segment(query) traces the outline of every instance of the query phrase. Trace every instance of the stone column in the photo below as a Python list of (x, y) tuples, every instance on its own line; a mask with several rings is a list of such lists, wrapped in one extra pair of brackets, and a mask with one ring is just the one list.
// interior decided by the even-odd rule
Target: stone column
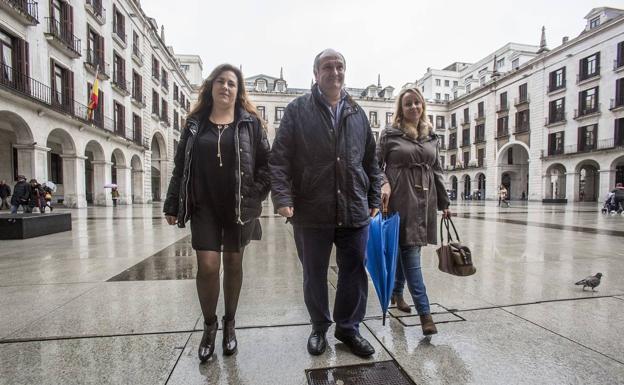
[(146, 203), (147, 201), (145, 198), (144, 176), (145, 172), (142, 170), (131, 170), (132, 196), (132, 203)]
[(48, 153), (51, 148), (35, 145), (23, 145), (17, 144), (13, 147), (17, 149), (17, 154), (18, 174), (24, 175), (28, 181), (34, 178), (40, 183), (44, 182), (48, 180)]
[(77, 208), (82, 208), (87, 207), (86, 195), (85, 172), (85, 161), (87, 158), (83, 156), (73, 155), (60, 155), (63, 163), (63, 169), (64, 205), (68, 207)]
[(112, 206), (111, 189), (105, 189), (104, 187), (107, 183), (111, 183), (111, 162), (103, 161), (91, 161), (94, 169), (93, 174), (94, 184), (93, 199), (94, 205), (103, 206)]
[(603, 170), (599, 170), (598, 174), (600, 179), (599, 184), (599, 190), (597, 193), (597, 202), (603, 202), (606, 198), (607, 194), (615, 188), (615, 178), (616, 170), (608, 169)]
[(579, 184), (579, 173), (573, 172), (568, 172), (564, 175), (566, 175), (566, 199), (570, 202), (576, 202), (579, 198), (578, 194)]
[(118, 200), (118, 204), (132, 204), (131, 181), (131, 167), (125, 166), (116, 166), (117, 177), (118, 191), (120, 195)]
[(542, 178), (542, 188), (543, 194), (542, 199), (549, 199), (554, 198), (552, 189), (550, 188), (551, 180), (551, 176), (549, 175), (543, 175)]

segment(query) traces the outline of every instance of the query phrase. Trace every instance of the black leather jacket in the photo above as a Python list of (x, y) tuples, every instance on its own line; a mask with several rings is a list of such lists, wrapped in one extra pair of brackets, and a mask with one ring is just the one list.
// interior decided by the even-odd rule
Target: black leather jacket
[[(237, 155), (235, 164), (236, 202), (235, 212), (238, 224), (245, 224), (260, 217), (262, 201), (267, 197), (270, 190), (270, 179), (268, 165), (268, 160), (270, 148), (266, 133), (258, 119), (241, 108), (237, 115), (238, 119), (235, 125), (235, 151)], [(163, 210), (166, 215), (177, 216), (179, 227), (184, 227), (192, 215), (192, 207), (188, 193), (192, 190), (192, 178), (191, 174), (194, 146), (201, 125), (194, 117), (190, 117), (187, 122), (182, 134), (174, 161), (174, 167)]]
[(316, 84), (311, 93), (297, 98), (287, 106), (274, 142), (270, 160), (272, 195), (275, 208), (294, 207), (293, 224), (308, 227), (360, 227), (370, 222), (370, 208), (380, 208), (381, 200), (380, 196), (381, 176), (375, 154), (375, 140), (365, 113), (348, 95), (338, 125), (334, 130), (327, 107), (323, 103)]

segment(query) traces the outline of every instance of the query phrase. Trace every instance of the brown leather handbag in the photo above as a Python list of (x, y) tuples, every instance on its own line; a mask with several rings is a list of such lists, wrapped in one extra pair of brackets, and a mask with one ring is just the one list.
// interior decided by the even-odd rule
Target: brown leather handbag
[[(470, 249), (466, 246), (461, 244), (456, 228), (450, 218), (442, 218), (440, 222), (440, 226), (441, 246), (437, 249), (437, 253), (439, 260), (438, 268), (443, 272), (457, 276), (469, 276), (475, 273), (476, 269), (473, 263)], [(447, 244), (444, 243), (443, 228), (443, 224), (446, 229), (447, 237)], [(450, 226), (454, 230), (456, 241), (455, 243), (450, 231)]]

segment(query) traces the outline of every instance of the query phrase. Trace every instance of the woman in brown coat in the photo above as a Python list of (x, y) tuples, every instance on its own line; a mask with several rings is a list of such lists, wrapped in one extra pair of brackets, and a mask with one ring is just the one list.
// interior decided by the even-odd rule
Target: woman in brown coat
[(393, 124), (385, 129), (381, 134), (377, 149), (378, 160), (384, 173), (384, 179), (382, 187), (382, 200), (391, 212), (398, 212), (400, 216), (400, 257), (397, 264), (397, 270), (392, 300), (401, 310), (411, 311), (403, 299), (403, 289), (406, 280), (421, 322), (424, 335), (438, 333), (430, 313), (429, 303), (421, 271), (420, 257), (422, 245), (437, 244), (437, 210), (443, 211), (443, 216), (450, 216), (449, 203), (444, 184), (438, 149), (438, 138), (431, 130), (431, 125), (427, 118), (425, 100), (417, 88), (406, 88), (399, 95)]

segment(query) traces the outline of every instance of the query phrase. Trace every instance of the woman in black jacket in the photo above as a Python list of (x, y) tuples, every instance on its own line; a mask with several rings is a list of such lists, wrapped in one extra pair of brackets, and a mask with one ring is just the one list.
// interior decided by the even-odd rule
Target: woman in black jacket
[(261, 230), (258, 218), (261, 213), (261, 202), (267, 197), (270, 187), (268, 164), (269, 145), (263, 124), (252, 103), (248, 100), (241, 71), (232, 65), (224, 64), (214, 69), (202, 86), (197, 104), (190, 113), (177, 150), (175, 164), (164, 207), (167, 223), (184, 227), (187, 220), (191, 220), (192, 245), (197, 254), (198, 268), (196, 283), (204, 320), (204, 333), (198, 351), (199, 358), (203, 363), (213, 354), (218, 326), (216, 311), (220, 287), (219, 272), (223, 253), (225, 314), (223, 318), (223, 353), (228, 356), (236, 352), (235, 315), (242, 283), (242, 261), (244, 249), (251, 239), (260, 239)]

